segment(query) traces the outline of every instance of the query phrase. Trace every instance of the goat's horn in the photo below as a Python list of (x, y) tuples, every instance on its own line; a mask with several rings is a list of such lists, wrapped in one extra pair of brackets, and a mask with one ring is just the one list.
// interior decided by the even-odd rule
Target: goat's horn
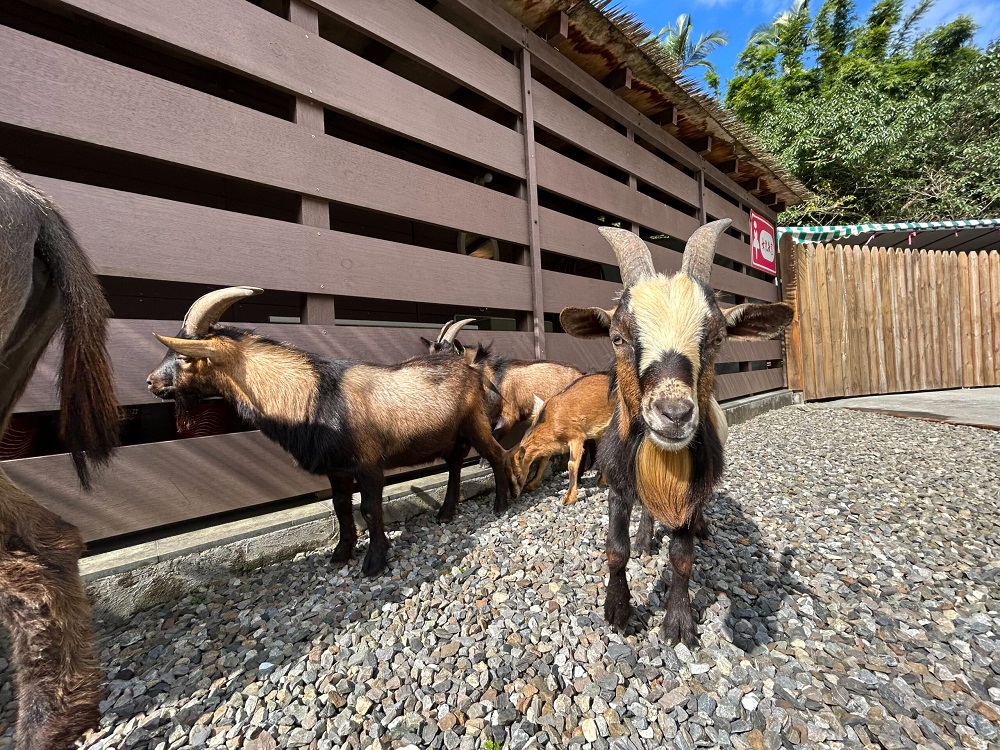
[(452, 324), (448, 331), (443, 336), (442, 341), (446, 341), (453, 344), (458, 332), (466, 325), (475, 321), (477, 319), (465, 319)]
[(445, 336), (449, 328), (452, 324), (452, 321), (447, 321), (442, 327), (436, 340), (436, 343), (440, 343), (445, 340)]
[(232, 305), (243, 298), (263, 293), (263, 289), (245, 286), (218, 289), (204, 295), (193, 303), (185, 316), (182, 328), (184, 335), (199, 337), (207, 333), (210, 326), (218, 322), (224, 312)]
[(732, 222), (728, 217), (708, 223), (698, 228), (690, 237), (686, 243), (681, 266), (681, 272), (707, 284), (710, 282), (713, 260), (719, 239)]
[(624, 229), (611, 227), (600, 227), (599, 231), (612, 247), (616, 255), (621, 273), (623, 286), (628, 287), (642, 279), (655, 273), (649, 249), (637, 234)]

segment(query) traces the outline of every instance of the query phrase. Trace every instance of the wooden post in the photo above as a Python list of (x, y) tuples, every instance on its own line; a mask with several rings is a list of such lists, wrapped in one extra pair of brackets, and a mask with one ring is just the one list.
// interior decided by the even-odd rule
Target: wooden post
[(704, 170), (697, 170), (697, 179), (698, 199), (699, 211), (698, 215), (700, 224), (704, 225), (707, 221), (707, 213), (705, 203), (705, 179)]
[[(637, 191), (638, 189), (638, 181), (636, 176), (630, 172), (628, 175), (628, 185), (630, 189)], [(635, 138), (634, 131), (630, 128), (626, 128), (626, 136), (628, 140), (634, 142)], [(635, 222), (631, 222), (629, 227), (631, 231), (637, 234), (640, 232), (639, 225)]]
[(804, 391), (803, 378), (802, 347), (800, 325), (800, 311), (798, 301), (798, 289), (796, 271), (795, 247), (790, 234), (784, 234), (778, 242), (779, 280), (782, 300), (794, 309), (794, 318), (786, 330), (783, 343), (786, 379), (786, 387), (795, 391)]
[[(335, 325), (334, 299), (331, 290), (324, 293), (305, 293), (301, 315), (301, 323), (312, 325)], [(314, 138), (319, 138), (325, 136), (324, 108), (318, 102), (299, 96), (294, 101), (293, 121), (298, 125), (308, 128)], [(330, 230), (329, 210), (329, 201), (309, 195), (304, 194), (300, 196), (299, 223), (317, 228), (319, 230)], [(318, 36), (319, 26), (318, 10), (300, 0), (289, 0), (288, 13), (288, 20), (303, 29), (309, 34)]]
[(523, 192), (528, 211), (529, 245), (526, 259), (531, 271), (532, 311), (532, 329), (534, 337), (534, 349), (536, 358), (545, 359), (545, 333), (542, 285), (538, 195), (532, 96), (531, 54), (526, 48), (521, 51), (521, 87), (523, 110), (521, 125), (525, 149), (526, 181)]

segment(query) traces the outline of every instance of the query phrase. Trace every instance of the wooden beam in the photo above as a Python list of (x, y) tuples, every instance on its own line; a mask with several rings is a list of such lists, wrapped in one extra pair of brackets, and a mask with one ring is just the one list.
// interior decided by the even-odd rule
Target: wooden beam
[(786, 201), (778, 201), (768, 206), (775, 214), (780, 213), (786, 209)]
[(535, 34), (546, 40), (550, 45), (555, 46), (568, 39), (569, 31), (569, 18), (567, 13), (561, 10), (552, 14), (535, 29)]
[(707, 154), (711, 151), (713, 146), (711, 135), (706, 135), (693, 140), (684, 142), (690, 149), (703, 156)]
[[(526, 179), (522, 184), (528, 217), (528, 254), (527, 261), (531, 270), (532, 328), (535, 359), (544, 359), (546, 355), (543, 290), (539, 214), (536, 146), (534, 124), (532, 64), (533, 55), (525, 48), (521, 53), (520, 65), (522, 105), (522, 115), (520, 126), (524, 140)], [(522, 326), (528, 322), (527, 316), (520, 316), (518, 321)]]
[(775, 203), (777, 197), (775, 193), (766, 193), (759, 195), (759, 198), (764, 204), (769, 206)]
[(667, 108), (658, 113), (654, 114), (651, 119), (657, 124), (665, 128), (675, 127), (678, 125), (679, 115), (677, 108), (670, 104)]
[(716, 165), (719, 170), (728, 176), (734, 178), (738, 176), (740, 163), (738, 158), (733, 158)]
[(759, 176), (746, 180), (740, 181), (739, 186), (750, 193), (754, 193), (758, 192), (763, 188), (761, 179)]
[(604, 85), (612, 91), (617, 94), (632, 88), (632, 71), (627, 67), (623, 67), (615, 70), (604, 79)]

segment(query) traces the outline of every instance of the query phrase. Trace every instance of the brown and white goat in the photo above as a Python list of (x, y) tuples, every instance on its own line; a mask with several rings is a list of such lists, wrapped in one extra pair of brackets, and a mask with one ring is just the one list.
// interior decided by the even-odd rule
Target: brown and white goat
[[(540, 484), (545, 469), (551, 456), (569, 451), (569, 486), (562, 500), (562, 505), (570, 505), (576, 502), (578, 480), (586, 442), (602, 438), (611, 420), (616, 402), (610, 389), (610, 376), (600, 373), (583, 376), (544, 403), (537, 398), (538, 413), (519, 444), (509, 452), (515, 497), (522, 491), (532, 491)], [(537, 459), (534, 479), (528, 482), (528, 473)]]
[[(0, 158), (0, 373), (0, 435), (6, 429), (11, 413), (56, 329), (62, 324), (61, 407), (60, 436), (73, 456), (81, 483), (90, 489), (90, 466), (107, 463), (119, 441), (119, 415), (105, 346), (107, 303), (85, 255), (55, 204), (31, 186)], [(85, 547), (77, 529), (21, 491), (0, 469), (0, 620), (10, 632), (18, 700), (17, 750), (67, 750), (84, 731), (97, 725), (102, 676), (94, 654), (89, 605), (78, 571), (78, 559)]]
[(500, 442), (518, 422), (530, 419), (534, 411), (536, 396), (545, 401), (582, 376), (583, 372), (572, 365), (542, 360), (525, 360), (511, 359), (492, 352), (492, 347), (479, 345), (474, 349), (465, 347), (455, 338), (461, 328), (475, 319), (469, 319), (444, 325), (435, 343), (421, 337), (431, 354), (451, 352), (460, 355), (481, 373), (486, 398), (487, 410), (495, 438)]
[(716, 243), (731, 221), (726, 219), (701, 226), (687, 242), (680, 273), (670, 276), (656, 273), (647, 247), (637, 235), (622, 229), (600, 228), (617, 255), (624, 287), (615, 309), (565, 308), (559, 317), (565, 330), (577, 337), (610, 337), (615, 353), (614, 377), (617, 402), (612, 422), (599, 448), (598, 462), (609, 479), (609, 529), (606, 546), (609, 575), (604, 611), (607, 622), (624, 630), (633, 613), (625, 570), (630, 554), (629, 521), (634, 504), (639, 501), (655, 518), (673, 531), (669, 551), (673, 572), (664, 624), (667, 639), (694, 644), (696, 631), (687, 588), (693, 563), (694, 536), (703, 523), (702, 512), (724, 470), (725, 417), (713, 396), (716, 355), (727, 336), (754, 339), (772, 338), (780, 333), (792, 318), (792, 309), (784, 304), (742, 304), (722, 311), (709, 283)]
[(357, 539), (351, 500), (355, 480), (361, 493), (361, 511), (370, 532), (370, 545), (361, 570), (370, 577), (384, 570), (389, 543), (384, 531), (382, 497), (385, 469), (445, 459), (450, 470), (446, 496), (438, 515), (441, 520), (453, 518), (459, 497), (461, 467), (471, 444), (493, 468), (496, 487), (494, 510), (501, 513), (509, 506), (509, 483), (502, 449), (490, 434), (480, 377), (463, 359), (452, 356), (427, 356), (392, 366), (328, 359), (258, 335), (248, 330), (217, 324), (221, 315), (233, 302), (262, 290), (239, 286), (210, 292), (193, 304), (177, 337), (156, 336), (171, 351), (147, 379), (149, 390), (162, 399), (176, 398), (182, 416), (186, 400), (219, 395), (234, 405), (241, 417), (287, 450), (304, 470), (329, 477), (341, 535), (332, 560), (341, 563), (351, 558)]

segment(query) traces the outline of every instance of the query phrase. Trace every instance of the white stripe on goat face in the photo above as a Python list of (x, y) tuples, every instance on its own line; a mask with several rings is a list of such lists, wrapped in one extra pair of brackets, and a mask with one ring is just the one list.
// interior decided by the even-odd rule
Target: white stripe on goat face
[(629, 308), (637, 327), (641, 349), (639, 372), (640, 378), (649, 367), (671, 351), (676, 351), (688, 358), (692, 365), (693, 382), (697, 384), (700, 371), (700, 354), (703, 331), (712, 314), (702, 286), (687, 274), (677, 274), (669, 277), (659, 274), (638, 282), (629, 289)]

